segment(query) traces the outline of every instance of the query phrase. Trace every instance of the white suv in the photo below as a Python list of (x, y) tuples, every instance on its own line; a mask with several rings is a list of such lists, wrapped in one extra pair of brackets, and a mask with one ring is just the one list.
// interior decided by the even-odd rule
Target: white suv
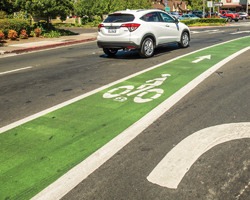
[(98, 27), (98, 32), (97, 43), (98, 47), (103, 48), (104, 53), (110, 56), (114, 56), (119, 49), (128, 50), (138, 50), (141, 57), (151, 57), (154, 53), (154, 49), (160, 46), (165, 46), (172, 43), (177, 43), (182, 48), (188, 47), (190, 39), (190, 31), (188, 27), (177, 19), (173, 18), (172, 16), (161, 10), (156, 9), (142, 10), (128, 10), (123, 11), (117, 11), (109, 15)]

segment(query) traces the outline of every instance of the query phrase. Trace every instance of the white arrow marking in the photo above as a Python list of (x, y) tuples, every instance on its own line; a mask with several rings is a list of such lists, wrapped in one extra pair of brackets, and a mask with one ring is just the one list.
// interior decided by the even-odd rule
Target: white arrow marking
[(211, 55), (209, 55), (205, 56), (197, 57), (200, 58), (194, 61), (191, 62), (193, 63), (197, 63), (205, 59), (211, 59)]
[(189, 170), (195, 161), (203, 154), (215, 146), (219, 144), (233, 140), (246, 138), (250, 138), (250, 123), (249, 122), (245, 123), (239, 123), (227, 124), (219, 125), (203, 129), (189, 136), (183, 140), (168, 153), (156, 167), (147, 177), (148, 181), (167, 188), (177, 189), (178, 186), (182, 179)]

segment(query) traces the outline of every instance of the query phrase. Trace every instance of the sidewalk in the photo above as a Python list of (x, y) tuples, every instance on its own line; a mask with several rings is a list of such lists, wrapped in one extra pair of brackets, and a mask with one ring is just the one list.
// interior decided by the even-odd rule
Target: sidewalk
[(85, 42), (92, 41), (96, 40), (97, 34), (97, 30), (93, 30), (93, 32), (89, 33), (83, 33), (78, 35), (64, 36), (63, 36), (59, 38), (33, 38), (23, 39), (19, 41), (9, 41), (6, 43), (0, 43), (0, 55), (12, 53), (16, 53), (17, 54), (25, 52), (50, 48), (72, 44), (80, 43)]

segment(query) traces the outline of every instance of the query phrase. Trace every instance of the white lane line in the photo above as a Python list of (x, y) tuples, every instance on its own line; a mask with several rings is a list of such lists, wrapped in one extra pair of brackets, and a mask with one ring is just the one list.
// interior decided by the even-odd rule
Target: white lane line
[(178, 186), (182, 179), (189, 170), (196, 160), (206, 152), (215, 146), (232, 140), (247, 138), (250, 138), (250, 123), (248, 122), (246, 123), (236, 123), (219, 125), (203, 129), (189, 136), (183, 140), (168, 153), (150, 174), (147, 178), (149, 182), (165, 187), (173, 189), (177, 189)]
[(250, 33), (250, 30), (246, 31), (241, 31), (230, 33), (231, 34), (237, 34), (246, 33)]
[[(174, 105), (194, 88), (223, 65), (228, 62), (236, 56), (236, 54), (241, 55), (237, 52), (210, 68), (178, 91), (162, 103), (120, 134), (76, 166), (69, 171), (35, 196), (31, 200), (58, 200), (68, 193), (71, 190), (113, 156), (120, 150), (137, 136)], [(165, 64), (194, 53), (222, 44), (237, 40), (238, 39), (236, 39), (229, 41), (207, 47), (178, 57), (155, 66), (137, 73), (133, 75), (129, 76), (129, 78), (133, 77), (145, 72), (161, 66)], [(128, 79), (128, 77), (116, 82), (115, 83), (121, 82)], [(250, 46), (244, 50), (239, 51), (242, 53), (250, 48)], [(110, 86), (115, 84), (112, 83)], [(1, 134), (1, 128), (0, 131)]]
[(32, 66), (28, 66), (30, 67), (21, 68), (9, 71), (4, 72), (0, 72), (0, 75), (14, 72), (23, 70), (32, 68)]
[(224, 31), (217, 31), (208, 33), (209, 34), (219, 33), (226, 32)]

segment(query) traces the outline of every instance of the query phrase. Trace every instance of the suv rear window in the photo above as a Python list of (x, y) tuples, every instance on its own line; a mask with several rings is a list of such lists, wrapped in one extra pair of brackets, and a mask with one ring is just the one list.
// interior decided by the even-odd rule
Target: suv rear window
[(135, 18), (134, 15), (128, 14), (110, 14), (104, 21), (104, 23), (114, 23), (118, 22), (116, 23), (123, 22), (132, 22), (134, 19)]

